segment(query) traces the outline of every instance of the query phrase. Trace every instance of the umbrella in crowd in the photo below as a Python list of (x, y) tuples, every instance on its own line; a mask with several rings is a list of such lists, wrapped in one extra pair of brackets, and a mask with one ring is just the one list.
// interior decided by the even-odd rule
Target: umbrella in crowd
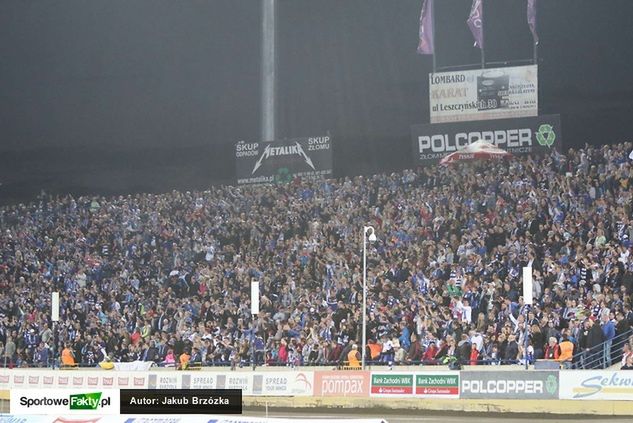
[(510, 153), (484, 140), (479, 140), (469, 145), (463, 149), (450, 154), (445, 157), (441, 160), (440, 164), (445, 165), (456, 162), (472, 160), (479, 160), (498, 159), (512, 156)]

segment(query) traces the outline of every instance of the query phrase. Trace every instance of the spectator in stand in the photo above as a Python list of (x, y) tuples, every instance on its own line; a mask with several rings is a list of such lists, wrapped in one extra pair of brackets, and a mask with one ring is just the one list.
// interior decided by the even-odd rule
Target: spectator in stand
[(388, 340), (386, 335), (383, 335), (382, 342), (382, 350), (380, 358), (380, 362), (389, 364), (393, 363), (395, 353), (394, 348), (393, 341), (389, 339)]
[(559, 361), (565, 369), (570, 368), (574, 352), (574, 345), (569, 339), (568, 335), (563, 335), (562, 340), (559, 345), (560, 353), (556, 361)]
[(560, 355), (560, 348), (558, 344), (557, 339), (554, 337), (550, 337), (548, 341), (548, 345), (546, 347), (544, 355), (544, 358), (550, 360), (558, 360), (558, 359)]
[(436, 343), (433, 341), (431, 341), (425, 351), (422, 357), (422, 363), (425, 364), (437, 364), (435, 359), (437, 354), (438, 354), (438, 349)]
[(603, 360), (605, 368), (611, 366), (611, 351), (612, 341), (616, 334), (615, 325), (611, 319), (608, 313), (603, 312), (601, 319), (602, 330), (604, 337)]
[(347, 357), (348, 359), (348, 366), (353, 369), (359, 369), (361, 366), (361, 355), (359, 351), (358, 350), (358, 345), (354, 344), (352, 346), (351, 352), (350, 350)]
[(368, 346), (366, 353), (366, 359), (369, 361), (376, 362), (380, 359), (380, 355), (382, 351), (382, 349), (381, 345), (376, 342), (375, 340), (371, 339), (369, 339)]
[(519, 358), (520, 360), (519, 353), (519, 346), (516, 341), (516, 337), (513, 333), (508, 336), (508, 341), (505, 350), (505, 354), (504, 359), (506, 364), (511, 363), (516, 363)]
[(621, 367), (621, 370), (633, 370), (633, 355), (628, 355), (626, 358), (625, 364)]
[(587, 341), (588, 357), (587, 359), (589, 368), (592, 369), (601, 368), (603, 364), (603, 343), (605, 340), (604, 334), (599, 324), (595, 324), (595, 316), (592, 316), (587, 319), (588, 329)]
[(469, 364), (472, 365), (476, 365), (480, 363), (478, 363), (479, 357), (479, 351), (477, 350), (477, 346), (474, 344), (472, 344)]
[(40, 342), (40, 343), (35, 352), (35, 359), (34, 361), (37, 367), (48, 367), (50, 363), (49, 362), (49, 350), (48, 346), (46, 346), (44, 342)]
[(179, 362), (177, 369), (180, 370), (185, 370), (189, 367), (189, 363), (191, 359), (191, 354), (189, 354), (189, 351), (184, 351), (178, 358), (178, 364)]
[(66, 344), (63, 349), (61, 355), (61, 364), (65, 366), (72, 366), (76, 365), (76, 364), (73, 351), (69, 344)]
[(176, 363), (176, 358), (174, 352), (172, 348), (167, 349), (167, 353), (163, 362), (164, 367), (175, 367)]
[(3, 361), (3, 367), (12, 367), (15, 360), (16, 350), (16, 346), (11, 335), (7, 339), (6, 344), (4, 348)]
[(416, 334), (411, 334), (411, 344), (406, 354), (406, 362), (410, 364), (415, 364), (421, 362), (423, 359), (424, 349)]

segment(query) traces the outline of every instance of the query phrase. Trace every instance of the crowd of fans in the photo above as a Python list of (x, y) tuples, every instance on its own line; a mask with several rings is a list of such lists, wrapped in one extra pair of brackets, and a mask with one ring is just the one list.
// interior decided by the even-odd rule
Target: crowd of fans
[[(545, 358), (569, 363), (573, 354), (586, 352), (576, 366), (608, 366), (616, 355), (626, 367), (633, 340), (608, 352), (601, 343), (629, 333), (632, 324), (633, 246), (631, 143), (498, 161), (429, 167), (399, 173), (313, 182), (295, 181), (284, 185), (216, 187), (204, 192), (179, 192), (100, 198), (43, 196), (33, 203), (0, 208), (0, 366), (47, 366), (59, 357), (93, 366), (103, 361), (151, 361), (161, 365), (240, 365), (255, 359), (258, 365), (321, 365), (345, 362), (362, 338), (362, 227), (371, 224), (379, 240), (368, 245), (367, 360), (392, 363), (504, 364), (523, 360), (526, 346), (529, 360)], [(526, 318), (521, 275), (523, 266), (533, 267), (534, 304)], [(250, 282), (261, 282), (261, 313), (253, 319), (250, 313)], [(59, 323), (50, 321), (50, 295), (60, 291), (61, 310)]]

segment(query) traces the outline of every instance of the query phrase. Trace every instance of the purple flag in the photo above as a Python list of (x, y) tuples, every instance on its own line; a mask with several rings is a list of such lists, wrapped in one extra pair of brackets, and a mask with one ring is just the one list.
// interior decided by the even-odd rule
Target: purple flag
[(434, 54), (434, 35), (433, 16), (434, 0), (424, 0), (420, 17), (419, 40), (417, 51), (420, 54)]
[(537, 31), (537, 0), (527, 0), (527, 18), (528, 24), (532, 33), (535, 45), (539, 44), (539, 39)]
[(483, 36), (483, 7), (482, 0), (473, 0), (473, 2), (470, 14), (467, 23), (472, 33), (475, 40), (475, 46), (484, 49)]

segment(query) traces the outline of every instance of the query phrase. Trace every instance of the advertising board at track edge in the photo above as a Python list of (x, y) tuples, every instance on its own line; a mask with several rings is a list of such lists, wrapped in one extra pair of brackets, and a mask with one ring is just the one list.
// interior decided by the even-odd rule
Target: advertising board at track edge
[[(366, 398), (370, 397), (393, 398), (500, 399), (529, 399), (600, 400), (633, 401), (633, 372), (601, 370), (499, 370), (495, 369), (451, 371), (433, 370), (403, 370), (373, 367), (378, 370), (365, 371), (357, 370), (299, 370), (243, 371), (138, 371), (136, 376), (119, 375), (115, 372), (104, 371), (76, 370), (71, 372), (44, 370), (0, 369), (0, 391), (8, 393), (12, 390), (62, 392), (66, 394), (79, 389), (88, 393), (99, 391), (126, 389), (239, 389), (244, 397), (301, 397)], [(73, 386), (73, 382), (83, 381), (85, 385)], [(44, 377), (51, 384), (43, 384)], [(132, 385), (135, 379), (140, 386)]]

